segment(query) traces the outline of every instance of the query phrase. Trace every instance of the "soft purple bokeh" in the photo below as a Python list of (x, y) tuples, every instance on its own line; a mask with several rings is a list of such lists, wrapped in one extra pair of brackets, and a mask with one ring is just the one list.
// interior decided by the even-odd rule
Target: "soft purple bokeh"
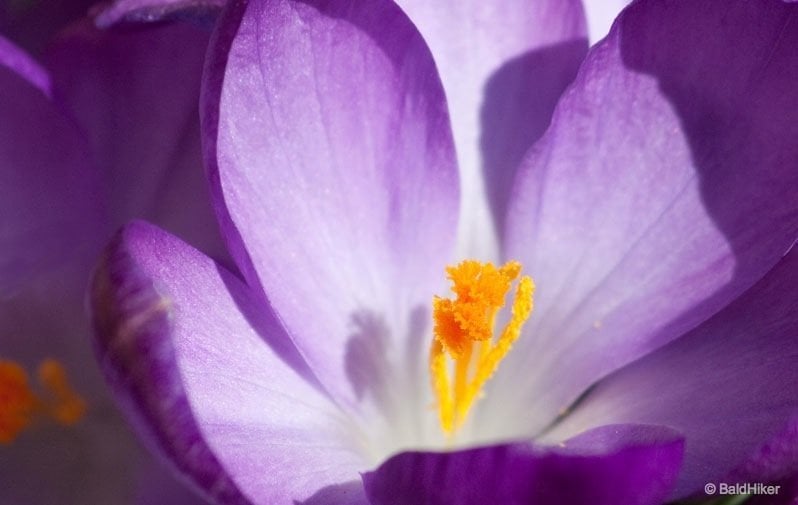
[[(2, 358), (20, 362), (31, 374), (46, 357), (63, 363), (77, 392), (88, 402), (87, 416), (73, 428), (38, 422), (0, 452), (0, 502), (21, 505), (49, 503), (90, 505), (113, 503), (205, 503), (142, 450), (111, 401), (92, 355), (85, 309), (85, 290), (94, 260), (115, 227), (135, 216), (148, 217), (216, 256), (223, 255), (201, 174), (198, 105), (200, 74), (209, 32), (192, 26), (173, 24), (138, 30), (100, 32), (85, 20), (62, 33), (38, 63), (8, 40), (0, 38), (0, 205), (0, 333)], [(154, 467), (165, 477), (151, 483)]]

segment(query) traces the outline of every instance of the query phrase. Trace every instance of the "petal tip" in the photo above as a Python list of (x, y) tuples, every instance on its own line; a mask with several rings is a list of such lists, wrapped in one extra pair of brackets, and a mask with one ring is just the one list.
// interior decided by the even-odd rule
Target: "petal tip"
[(249, 504), (229, 478), (204, 440), (191, 410), (177, 365), (172, 332), (172, 304), (168, 293), (159, 288), (143, 263), (142, 256), (161, 252), (175, 239), (151, 224), (141, 221), (134, 221), (123, 227), (111, 240), (92, 276), (89, 297), (95, 352), (107, 381), (122, 409), (145, 442), (204, 495), (224, 503)]

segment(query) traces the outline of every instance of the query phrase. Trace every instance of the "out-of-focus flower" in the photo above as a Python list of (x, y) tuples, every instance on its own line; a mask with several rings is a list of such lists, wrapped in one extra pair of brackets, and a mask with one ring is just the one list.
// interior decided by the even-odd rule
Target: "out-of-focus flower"
[[(798, 235), (798, 91), (796, 6), (774, 1), (640, 1), (625, 10), (606, 39), (592, 49), (550, 119), (525, 88), (546, 51), (574, 58), (584, 31), (579, 4), (542, 1), (535, 11), (407, 2), (339, 0), (253, 0), (227, 5), (208, 52), (201, 105), (204, 149), (221, 231), (242, 278), (155, 226), (137, 222), (125, 227), (110, 244), (94, 278), (91, 299), (99, 358), (110, 383), (141, 432), (218, 503), (441, 503), (657, 503), (699, 492), (705, 483), (727, 476), (765, 481), (784, 478), (797, 462), (791, 455), (766, 465), (766, 444), (796, 445), (786, 426), (797, 410), (798, 256), (791, 249)], [(504, 334), (484, 339), (519, 267), (535, 279), (534, 311), (528, 321), (531, 281), (521, 278)], [(463, 263), (449, 270), (457, 299), (443, 302), (444, 268), (465, 254), (508, 261), (499, 271), (483, 263)], [(531, 35), (523, 23), (539, 28), (541, 44), (508, 43)], [(556, 101), (572, 63), (566, 62), (550, 94)], [(493, 378), (481, 381), (484, 370), (506, 354)], [(230, 478), (239, 494), (215, 486)], [(471, 47), (485, 51), (483, 59), (469, 60)]]
[(197, 103), (203, 58), (209, 32), (181, 24), (100, 33), (86, 21), (65, 31), (44, 56), (44, 67), (5, 39), (0, 39), (0, 355), (0, 504), (52, 504), (201, 503), (188, 489), (166, 473), (155, 479), (152, 460), (139, 446), (110, 399), (93, 359), (84, 302), (90, 270), (101, 248), (116, 227), (134, 217), (147, 217), (215, 256), (222, 251), (202, 180)]

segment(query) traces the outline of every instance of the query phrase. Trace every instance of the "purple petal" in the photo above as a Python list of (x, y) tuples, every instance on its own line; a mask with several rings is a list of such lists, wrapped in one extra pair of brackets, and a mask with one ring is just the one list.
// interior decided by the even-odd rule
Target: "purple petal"
[(64, 33), (47, 54), (57, 96), (74, 114), (87, 135), (103, 172), (112, 204), (111, 217), (117, 226), (135, 217), (151, 220), (214, 257), (224, 257), (225, 253), (211, 208), (206, 181), (203, 172), (198, 106), (202, 68), (209, 35), (207, 31), (187, 23), (173, 23), (136, 29), (102, 31), (85, 22)]
[(363, 478), (367, 493), (373, 505), (398, 505), (410, 503), (474, 505), (490, 503), (547, 505), (552, 504), (585, 505), (616, 504), (637, 505), (661, 503), (668, 495), (678, 474), (684, 442), (672, 431), (664, 428), (639, 426), (606, 426), (585, 434), (556, 448), (537, 447), (527, 443), (506, 444), (447, 453), (406, 452), (393, 457), (379, 467), (376, 471), (365, 474)]
[[(487, 2), (482, 0), (398, 0), (398, 4), (405, 10), (430, 46), (446, 92), (458, 154), (463, 194), (460, 227), (460, 252), (472, 255), (490, 256), (493, 245), (490, 239), (491, 219), (502, 225), (512, 181), (523, 155), (548, 127), (554, 107), (563, 91), (572, 81), (587, 49), (585, 22), (580, 1), (564, 0)], [(490, 210), (486, 205), (486, 195), (490, 200)]]
[(220, 10), (225, 5), (225, 0), (116, 0), (110, 5), (100, 10), (96, 15), (95, 22), (100, 28), (106, 28), (121, 22), (155, 22), (167, 20), (182, 19), (206, 20), (215, 18)]
[(352, 427), (326, 396), (278, 356), (287, 338), (278, 323), (238, 279), (198, 251), (153, 226), (138, 222), (125, 227), (109, 248), (95, 278), (92, 299), (99, 357), (112, 387), (137, 426), (151, 442), (201, 489), (221, 503), (281, 504), (306, 499), (324, 487), (352, 480), (364, 464), (354, 448)]
[[(430, 53), (408, 19), (390, 1), (335, 0), (313, 3), (290, 0), (268, 0), (233, 6), (221, 22), (207, 72), (204, 124), (212, 182), (225, 236), (237, 262), (251, 284), (262, 287), (298, 348), (326, 387), (345, 402), (356, 403), (359, 378), (376, 367), (378, 374), (396, 365), (400, 374), (415, 375), (402, 360), (409, 353), (414, 367), (420, 356), (405, 339), (414, 311), (424, 311), (439, 283), (454, 242), (458, 192), (455, 158), (443, 93)], [(347, 349), (363, 347), (378, 343), (376, 352), (347, 353)]]
[(0, 329), (3, 356), (15, 359), (32, 368), (48, 355), (56, 356), (78, 372), (77, 383), (98, 392), (97, 373), (80, 373), (84, 363), (91, 362), (90, 351), (74, 341), (85, 329), (82, 300), (89, 271), (108, 230), (99, 173), (91, 159), (86, 141), (77, 131), (73, 123), (51, 99), (52, 87), (49, 73), (28, 55), (8, 41), (0, 37), (0, 193)]
[[(683, 496), (700, 489), (703, 484), (722, 477), (739, 465), (763, 442), (777, 434), (798, 409), (798, 375), (796, 339), (798, 332), (798, 252), (796, 248), (758, 283), (732, 304), (693, 331), (660, 350), (613, 374), (591, 391), (585, 400), (548, 437), (555, 440), (600, 424), (626, 422), (664, 424), (684, 433), (686, 441), (685, 465), (676, 492), (676, 496)], [(755, 476), (764, 481), (783, 477), (785, 468), (778, 468), (779, 464), (795, 464), (794, 458), (780, 458), (774, 454), (773, 464), (760, 466)]]
[(73, 125), (46, 95), (49, 79), (46, 72), (21, 51), (5, 40), (0, 38), (0, 245), (0, 298), (7, 299), (25, 282), (50, 270), (61, 267), (95, 252), (99, 246), (100, 232), (103, 228), (103, 203), (98, 193), (98, 175), (90, 159), (88, 147)]
[(31, 85), (37, 88), (49, 98), (53, 97), (52, 96), (50, 77), (46, 70), (39, 65), (35, 60), (26, 53), (4, 37), (0, 36), (0, 65), (17, 74)]
[[(514, 404), (536, 417), (532, 425), (516, 423), (516, 429), (541, 428), (597, 379), (682, 335), (718, 311), (763, 276), (798, 237), (798, 142), (798, 87), (798, 62), (791, 49), (798, 44), (798, 24), (788, 23), (798, 7), (776, 2), (739, 1), (675, 2), (640, 1), (624, 11), (611, 34), (590, 55), (575, 84), (557, 110), (551, 129), (528, 157), (518, 180), (507, 231), (507, 256), (523, 261), (537, 282), (536, 309), (527, 333), (505, 365), (506, 374), (494, 382), (492, 405)], [(516, 395), (520, 383), (525, 394)]]

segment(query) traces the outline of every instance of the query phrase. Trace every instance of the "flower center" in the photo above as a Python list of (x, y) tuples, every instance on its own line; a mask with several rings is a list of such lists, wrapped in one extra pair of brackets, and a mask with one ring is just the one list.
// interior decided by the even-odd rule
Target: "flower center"
[(470, 409), (487, 381), (494, 373), (520, 334), (522, 327), (532, 312), (534, 284), (530, 276), (522, 276), (518, 283), (512, 306), (510, 320), (498, 336), (494, 339), (494, 329), (496, 316), (505, 303), (505, 297), (521, 270), (521, 263), (512, 260), (499, 268), (490, 263), (467, 260), (445, 269), (450, 280), (455, 299), (434, 297), (433, 304), (434, 335), (430, 351), (430, 368), (432, 387), (437, 400), (441, 428), (447, 436), (452, 435), (464, 422)]
[(82, 397), (78, 395), (70, 385), (63, 365), (52, 359), (47, 359), (41, 362), (37, 370), (37, 376), (45, 395), (37, 395), (30, 387), (26, 370), (16, 362), (8, 360), (0, 360), (0, 444), (7, 444), (11, 442), (38, 417), (43, 416), (49, 418), (62, 425), (69, 426), (78, 422), (85, 415), (86, 404)]

